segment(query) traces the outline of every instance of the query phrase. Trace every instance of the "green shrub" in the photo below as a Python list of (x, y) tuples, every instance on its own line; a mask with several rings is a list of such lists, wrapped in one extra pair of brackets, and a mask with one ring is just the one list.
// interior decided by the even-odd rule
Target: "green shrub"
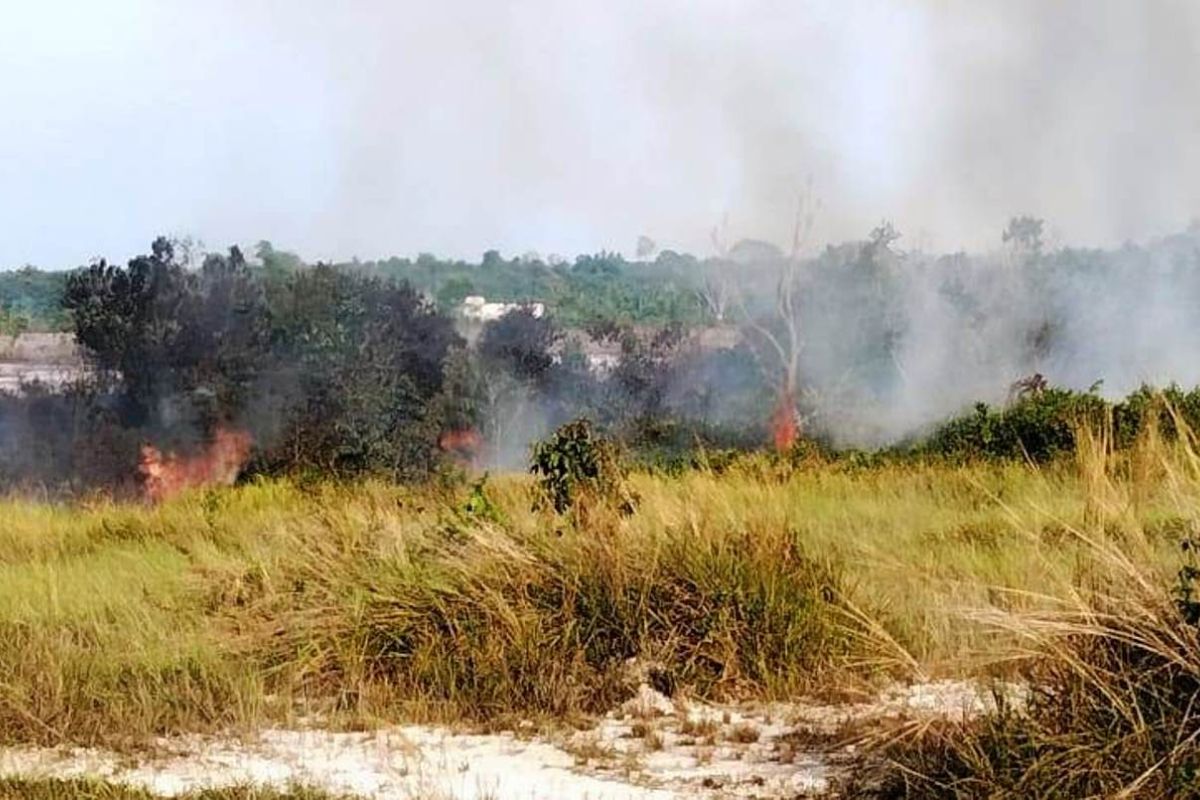
[(633, 512), (633, 501), (624, 485), (624, 473), (614, 443), (595, 433), (589, 420), (581, 418), (562, 426), (547, 440), (535, 445), (530, 470), (537, 477), (540, 494), (539, 504), (549, 504), (558, 515), (570, 511), (581, 498), (616, 502), (625, 512)]
[(1024, 398), (1006, 408), (995, 408), (983, 403), (975, 404), (973, 411), (943, 424), (915, 448), (918, 452), (958, 459), (992, 458), (1007, 459), (1027, 459), (1041, 463), (1075, 450), (1075, 429), (1081, 424), (1101, 422), (1109, 407), (1103, 399), (1094, 394), (1053, 388)]
[(1130, 447), (1146, 424), (1155, 424), (1165, 439), (1174, 440), (1182, 433), (1181, 427), (1195, 432), (1200, 424), (1200, 388), (1185, 391), (1173, 383), (1162, 390), (1144, 385), (1113, 407), (1113, 425), (1117, 447)]

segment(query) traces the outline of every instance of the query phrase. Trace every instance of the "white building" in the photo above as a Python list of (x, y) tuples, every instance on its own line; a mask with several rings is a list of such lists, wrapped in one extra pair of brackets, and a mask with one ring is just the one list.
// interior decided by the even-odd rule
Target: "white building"
[(483, 296), (473, 295), (465, 298), (459, 309), (460, 316), (469, 321), (484, 323), (497, 320), (510, 312), (524, 309), (529, 310), (533, 317), (540, 318), (545, 314), (545, 305), (539, 302), (521, 303), (511, 303), (487, 302)]

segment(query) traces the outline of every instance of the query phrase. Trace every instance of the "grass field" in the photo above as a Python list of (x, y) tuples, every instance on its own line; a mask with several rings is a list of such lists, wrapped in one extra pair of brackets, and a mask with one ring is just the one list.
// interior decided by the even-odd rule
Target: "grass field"
[(1041, 602), (1037, 595), (1065, 597), (1088, 580), (1091, 548), (1072, 532), (1124, 528), (1147, 533), (1146, 553), (1170, 566), (1189, 518), (1177, 487), (1157, 491), (1130, 479), (1095, 483), (1075, 463), (1039, 470), (1022, 465), (906, 464), (860, 469), (831, 464), (788, 470), (755, 460), (720, 476), (700, 471), (679, 477), (633, 476), (639, 509), (628, 517), (600, 508), (579, 522), (531, 510), (529, 483), (519, 475), (485, 485), (486, 504), (467, 504), (468, 489), (407, 489), (381, 484), (306, 487), (274, 482), (194, 494), (154, 508), (96, 502), (85, 506), (57, 506), (12, 499), (0, 509), (0, 736), (6, 741), (97, 743), (158, 733), (277, 721), (320, 710), (353, 725), (390, 718), (491, 719), (507, 714), (569, 714), (603, 711), (622, 696), (626, 660), (636, 656), (657, 668), (661, 680), (701, 695), (783, 697), (847, 686), (879, 674), (957, 674), (974, 669), (999, 651), (994, 629), (969, 623), (963, 612), (988, 607), (1018, 608)]
[(1085, 606), (1097, 589), (1114, 585), (1114, 563), (1165, 599), (1181, 562), (1180, 544), (1196, 524), (1200, 475), (1190, 451), (1155, 441), (1116, 457), (1094, 438), (1085, 440), (1076, 459), (1040, 469), (1021, 464), (898, 463), (861, 467), (845, 462), (811, 463), (797, 469), (752, 457), (719, 474), (701, 470), (674, 477), (638, 473), (628, 479), (638, 510), (627, 515), (601, 504), (567, 518), (532, 509), (532, 485), (525, 476), (501, 476), (482, 486), (304, 485), (278, 481), (191, 494), (155, 507), (95, 502), (58, 506), (16, 498), (0, 502), (0, 736), (4, 743), (136, 745), (154, 734), (251, 728), (319, 713), (328, 725), (358, 727), (398, 720), (468, 721), (502, 726), (519, 718), (566, 719), (606, 711), (627, 695), (636, 671), (667, 691), (724, 699), (773, 699), (848, 692), (886, 679), (1021, 672), (1033, 654), (1030, 631), (1011, 621)]

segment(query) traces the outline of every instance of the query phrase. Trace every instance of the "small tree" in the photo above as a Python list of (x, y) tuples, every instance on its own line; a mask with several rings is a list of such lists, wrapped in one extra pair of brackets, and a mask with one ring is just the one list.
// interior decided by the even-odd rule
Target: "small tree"
[(177, 256), (173, 242), (161, 237), (153, 243), (150, 254), (133, 258), (124, 269), (101, 261), (68, 277), (63, 302), (72, 317), (76, 337), (100, 372), (119, 382), (124, 398), (126, 424), (178, 431), (180, 415), (200, 424), (202, 434), (215, 416), (229, 416), (245, 402), (269, 352), (270, 315), (261, 287), (250, 272), (240, 251), (235, 246), (227, 256), (209, 255), (200, 270), (189, 270)]
[(25, 332), (29, 326), (29, 321), (27, 317), (16, 313), (3, 306), (0, 306), (0, 336), (16, 337)]
[(562, 426), (547, 440), (535, 445), (530, 471), (538, 477), (539, 504), (548, 504), (557, 514), (563, 514), (573, 509), (580, 501), (592, 500), (616, 502), (624, 513), (633, 512), (633, 500), (624, 487), (624, 477), (614, 444), (595, 433), (590, 422), (584, 417)]

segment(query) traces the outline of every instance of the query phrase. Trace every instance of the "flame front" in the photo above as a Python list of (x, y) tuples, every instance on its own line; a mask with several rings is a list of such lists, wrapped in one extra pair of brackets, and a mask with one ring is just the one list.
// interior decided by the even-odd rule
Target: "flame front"
[(480, 454), (484, 443), (481, 434), (473, 428), (466, 428), (447, 431), (439, 435), (438, 444), (439, 448), (464, 465), (473, 465)]
[(252, 444), (252, 438), (249, 432), (218, 427), (212, 441), (196, 454), (183, 456), (170, 452), (165, 454), (152, 444), (142, 445), (139, 467), (145, 497), (155, 503), (171, 497), (186, 489), (212, 485), (232, 485), (248, 459)]
[(785, 392), (779, 399), (772, 414), (770, 426), (773, 443), (776, 450), (780, 452), (784, 452), (791, 449), (799, 437), (799, 427), (797, 423), (794, 399), (791, 394)]

